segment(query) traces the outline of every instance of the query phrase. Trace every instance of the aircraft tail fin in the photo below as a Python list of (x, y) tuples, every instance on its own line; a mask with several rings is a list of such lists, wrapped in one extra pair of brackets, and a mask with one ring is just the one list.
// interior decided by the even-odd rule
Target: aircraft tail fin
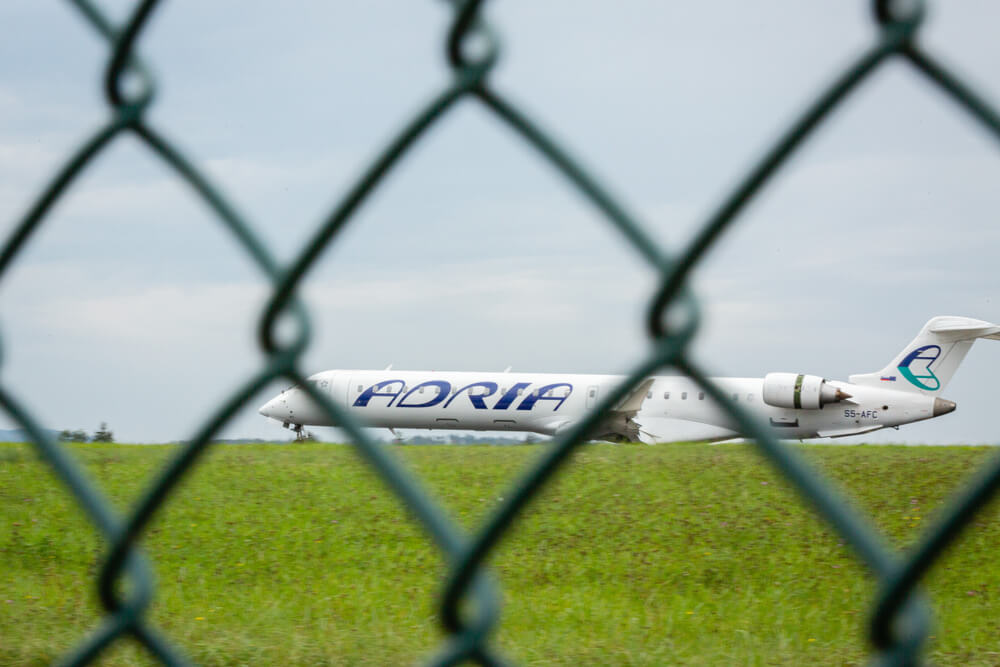
[(848, 380), (854, 384), (880, 387), (932, 395), (942, 391), (954, 374), (976, 339), (981, 338), (1000, 340), (1000, 325), (965, 317), (949, 316), (937, 316), (927, 322), (913, 341), (908, 345), (883, 369), (874, 373), (851, 375)]

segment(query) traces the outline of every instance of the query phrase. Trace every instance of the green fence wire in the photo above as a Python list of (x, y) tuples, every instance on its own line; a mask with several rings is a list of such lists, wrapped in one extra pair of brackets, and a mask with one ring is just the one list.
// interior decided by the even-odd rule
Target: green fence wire
[[(169, 463), (126, 516), (120, 516), (84, 472), (42, 428), (13, 393), (0, 382), (0, 406), (31, 436), (35, 448), (73, 494), (110, 547), (97, 576), (98, 597), (106, 612), (102, 625), (65, 657), (65, 664), (80, 665), (95, 661), (109, 645), (130, 635), (164, 664), (188, 664), (181, 651), (144, 617), (155, 592), (149, 563), (138, 545), (144, 531), (180, 479), (194, 467), (216, 433), (267, 384), (282, 377), (297, 383), (347, 432), (357, 450), (399, 497), (441, 550), (450, 568), (438, 611), (448, 638), (428, 665), (449, 665), (470, 661), (489, 666), (506, 662), (489, 640), (500, 619), (497, 585), (483, 565), (516, 518), (614, 405), (647, 375), (671, 367), (692, 378), (732, 416), (757, 447), (852, 548), (878, 581), (879, 591), (871, 612), (869, 634), (877, 664), (904, 665), (920, 663), (930, 621), (929, 609), (916, 587), (944, 550), (1000, 487), (1000, 459), (991, 462), (909, 552), (898, 554), (794, 450), (777, 442), (762, 425), (711, 382), (687, 350), (699, 327), (699, 306), (685, 286), (689, 273), (762, 188), (823, 121), (874, 72), (892, 59), (907, 63), (1000, 140), (1000, 115), (978, 95), (916, 42), (925, 11), (923, 4), (875, 0), (872, 14), (879, 28), (873, 43), (816, 98), (707, 219), (691, 244), (675, 255), (657, 246), (643, 225), (590, 176), (586, 169), (488, 81), (501, 46), (496, 33), (482, 16), (483, 0), (452, 1), (453, 19), (445, 45), (452, 81), (403, 127), (340, 200), (290, 266), (281, 266), (222, 192), (147, 120), (146, 113), (155, 96), (155, 81), (139, 55), (140, 37), (159, 1), (139, 1), (123, 26), (115, 26), (88, 0), (70, 0), (93, 29), (106, 39), (110, 52), (103, 85), (112, 116), (64, 163), (0, 249), (0, 279), (57, 201), (100, 152), (125, 133), (136, 136), (203, 200), (274, 287), (260, 321), (258, 337), (267, 362), (238, 388)], [(389, 448), (371, 440), (357, 421), (309, 384), (298, 364), (310, 341), (310, 317), (296, 295), (303, 278), (388, 173), (421, 137), (465, 99), (480, 103), (571, 182), (660, 276), (660, 285), (650, 303), (647, 324), (651, 345), (647, 358), (576, 427), (558, 437), (475, 534), (469, 535), (452, 523)], [(290, 318), (297, 324), (296, 338), (281, 344), (274, 335), (279, 320)], [(123, 90), (126, 77), (139, 83), (137, 93)]]

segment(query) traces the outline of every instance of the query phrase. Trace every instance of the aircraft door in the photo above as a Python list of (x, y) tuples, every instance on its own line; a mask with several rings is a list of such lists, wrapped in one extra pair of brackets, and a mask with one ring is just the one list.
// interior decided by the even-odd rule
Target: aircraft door
[(596, 404), (598, 400), (599, 396), (599, 386), (596, 385), (588, 387), (587, 391), (586, 404), (586, 408), (589, 409), (593, 408)]
[(348, 399), (349, 386), (351, 377), (343, 373), (335, 373), (332, 378), (330, 390), (330, 396), (333, 403), (345, 406), (349, 406)]
[(344, 397), (345, 399), (345, 406), (350, 409), (354, 402), (362, 392), (363, 388), (361, 379), (356, 376), (345, 376), (347, 378), (347, 385)]

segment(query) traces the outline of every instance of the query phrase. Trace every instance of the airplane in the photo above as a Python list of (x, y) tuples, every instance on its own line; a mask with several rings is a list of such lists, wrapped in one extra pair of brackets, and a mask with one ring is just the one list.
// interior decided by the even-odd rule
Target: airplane
[[(851, 436), (925, 420), (954, 412), (957, 404), (939, 396), (974, 343), (979, 338), (1000, 340), (999, 325), (965, 317), (937, 316), (927, 322), (913, 341), (901, 350), (885, 368), (873, 373), (850, 375), (846, 383), (804, 373), (772, 372), (761, 378), (712, 378), (728, 397), (759, 417), (778, 439), (832, 438)], [(310, 376), (307, 381), (369, 427), (419, 429), (449, 429), (530, 432), (554, 437), (570, 428), (626, 378), (614, 375), (494, 372), (396, 371), (390, 366), (384, 370), (328, 370)], [(611, 410), (589, 437), (593, 440), (657, 443), (684, 440), (720, 441), (742, 437), (735, 422), (695, 382), (683, 376), (653, 376), (644, 379)], [(283, 390), (259, 409), (261, 415), (277, 420), (303, 438), (303, 426), (336, 426), (300, 386)]]

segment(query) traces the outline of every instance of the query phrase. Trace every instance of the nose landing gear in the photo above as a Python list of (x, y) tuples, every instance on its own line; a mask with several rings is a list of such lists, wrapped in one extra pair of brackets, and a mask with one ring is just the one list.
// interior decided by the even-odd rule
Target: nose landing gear
[(304, 430), (304, 429), (302, 424), (291, 424), (288, 422), (284, 422), (282, 427), (292, 430), (296, 435), (295, 442), (306, 442), (315, 440), (315, 438), (311, 432)]

